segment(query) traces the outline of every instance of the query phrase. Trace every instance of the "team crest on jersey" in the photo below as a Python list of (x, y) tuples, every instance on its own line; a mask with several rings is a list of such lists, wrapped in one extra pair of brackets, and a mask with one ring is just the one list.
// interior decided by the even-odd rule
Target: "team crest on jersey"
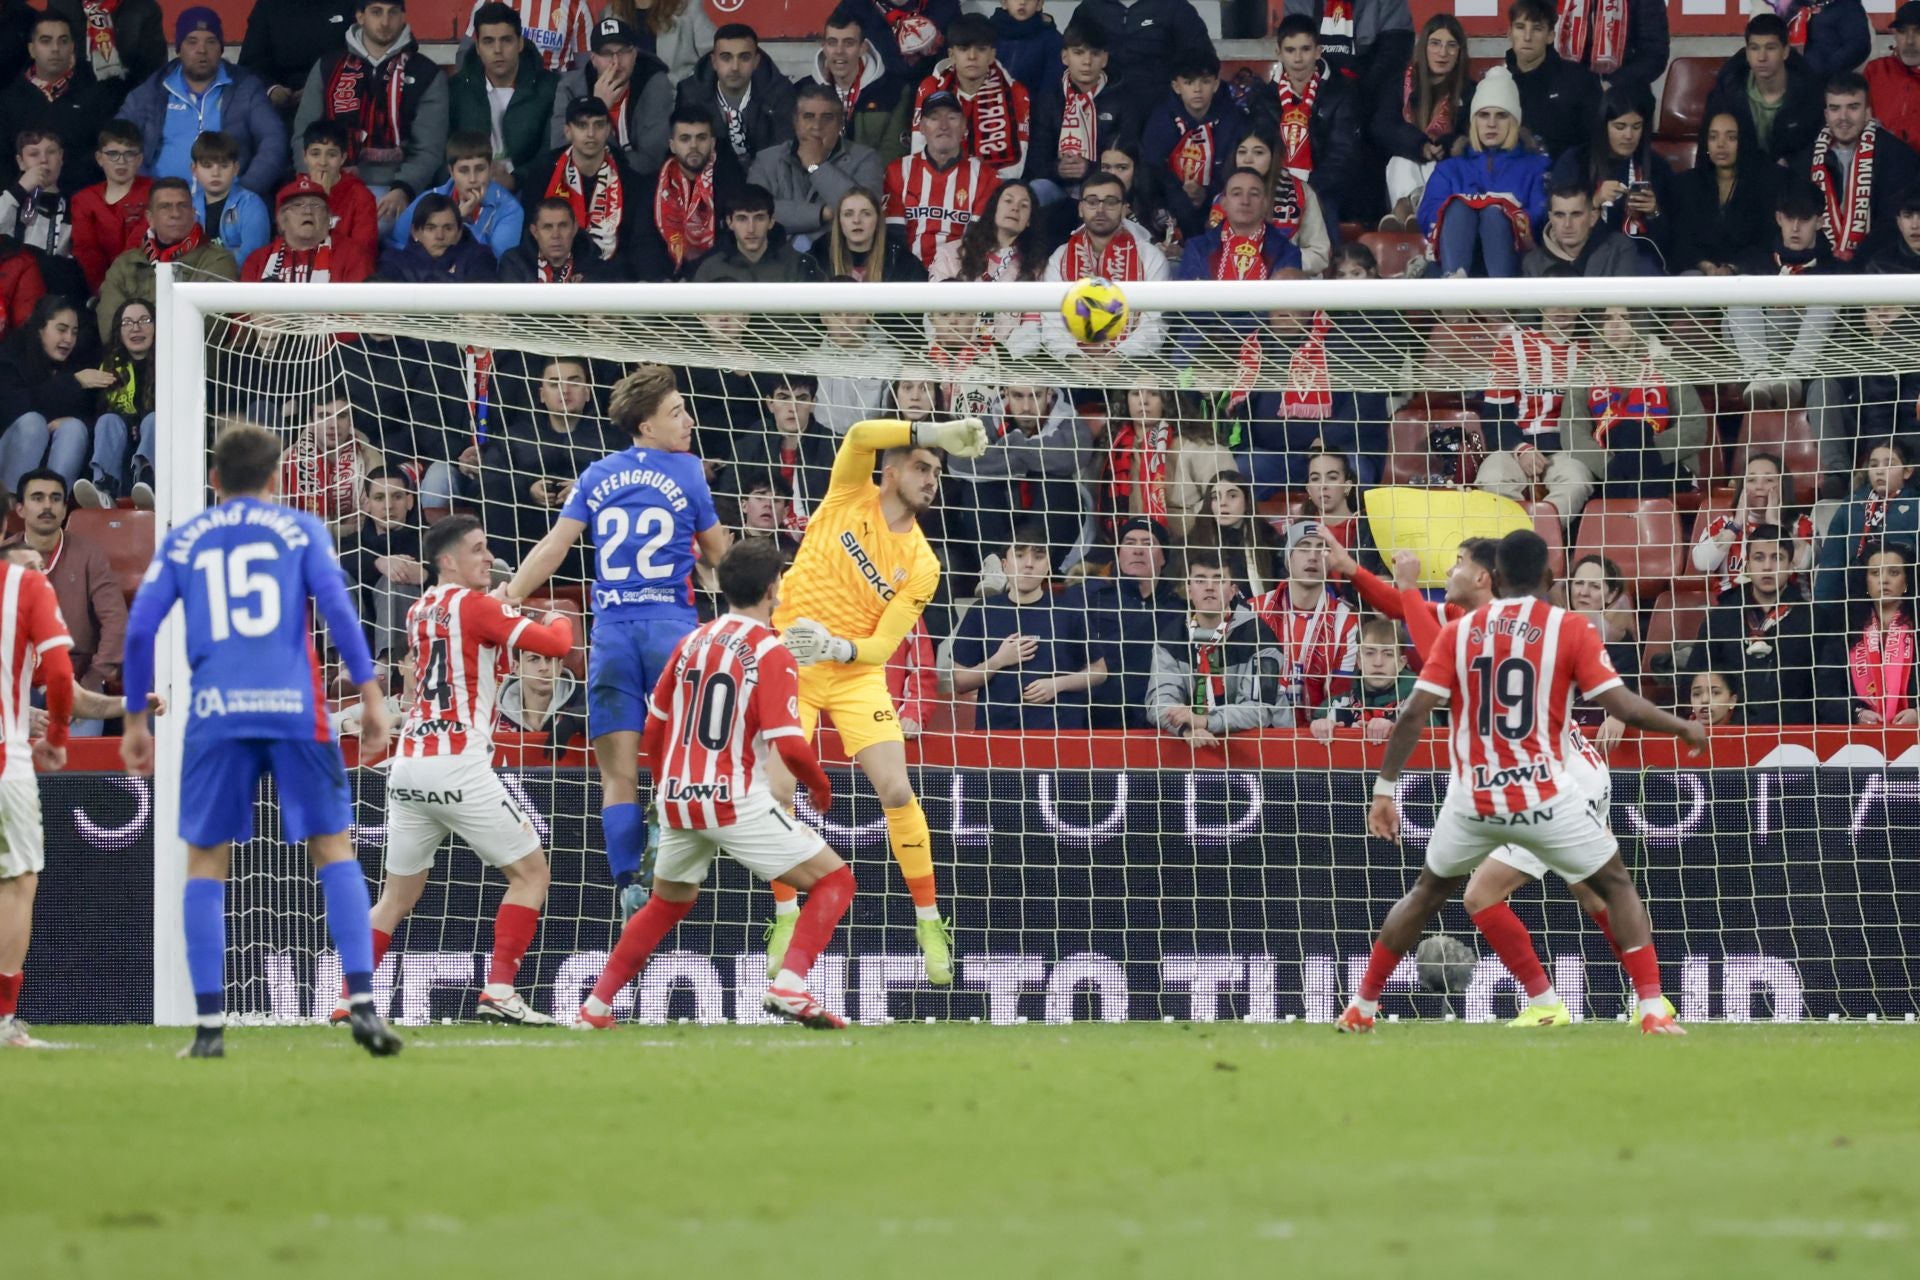
[(728, 779), (702, 783), (688, 783), (674, 777), (666, 780), (664, 799), (671, 803), (694, 804), (714, 803), (724, 804), (732, 802), (731, 785)]

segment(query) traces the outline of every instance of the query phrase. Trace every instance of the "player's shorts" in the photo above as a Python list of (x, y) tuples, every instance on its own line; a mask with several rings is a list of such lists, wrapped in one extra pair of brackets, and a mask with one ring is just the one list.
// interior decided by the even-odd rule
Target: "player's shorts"
[(18, 776), (10, 776), (0, 779), (0, 881), (13, 879), (26, 874), (36, 874), (44, 869), (44, 833), (41, 811), (39, 784), (36, 776), (30, 770)]
[[(1597, 766), (1590, 761), (1584, 752), (1574, 752), (1568, 758), (1566, 777), (1578, 785), (1596, 807), (1597, 816), (1603, 825), (1610, 825), (1611, 772), (1603, 765)], [(1542, 879), (1548, 869), (1545, 863), (1527, 849), (1514, 845), (1507, 845), (1491, 853), (1489, 857), (1510, 867), (1533, 879)]]
[(187, 741), (181, 786), (181, 837), (192, 846), (210, 847), (229, 842), (244, 842), (252, 838), (254, 804), (260, 776), (270, 773), (275, 781), (275, 807), (280, 819), (281, 838), (290, 843), (347, 831), (352, 822), (352, 799), (339, 746), (329, 740), (235, 738)]
[(443, 841), (450, 833), (465, 842), (488, 866), (505, 867), (541, 849), (535, 827), (482, 756), (439, 757), (395, 759), (387, 782), (387, 871), (401, 876), (428, 872)]
[(775, 807), (727, 826), (703, 829), (661, 827), (655, 873), (659, 878), (679, 883), (698, 884), (704, 881), (713, 858), (724, 853), (760, 878), (769, 882), (812, 858), (827, 844), (808, 826)]
[(802, 728), (809, 740), (814, 738), (821, 712), (829, 713), (849, 756), (857, 756), (864, 748), (883, 743), (905, 741), (883, 667), (823, 663), (799, 669), (799, 717)]
[(1512, 846), (1534, 856), (1545, 869), (1553, 870), (1570, 884), (1582, 882), (1604, 866), (1617, 852), (1617, 841), (1598, 813), (1597, 801), (1578, 788), (1570, 787), (1554, 799), (1521, 814), (1485, 819), (1447, 802), (1441, 805), (1428, 841), (1425, 867), (1443, 880), (1468, 875), (1497, 850)]
[(595, 737), (612, 732), (644, 732), (649, 697), (680, 641), (696, 627), (697, 621), (691, 613), (630, 621), (595, 621), (588, 656), (587, 681), (589, 734)]

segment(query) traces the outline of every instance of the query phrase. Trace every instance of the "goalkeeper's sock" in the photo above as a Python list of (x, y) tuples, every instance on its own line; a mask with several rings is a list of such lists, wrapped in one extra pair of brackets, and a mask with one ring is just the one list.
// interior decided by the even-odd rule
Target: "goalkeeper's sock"
[(487, 981), (488, 994), (501, 998), (511, 994), (523, 957), (532, 944), (538, 925), (539, 913), (538, 908), (503, 902), (496, 915), (494, 944)]
[(782, 916), (797, 913), (800, 909), (798, 902), (798, 890), (780, 881), (773, 881), (770, 885), (774, 902), (775, 916)]
[(1658, 1002), (1662, 996), (1658, 958), (1653, 946), (1649, 943), (1626, 951), (1622, 954), (1622, 963), (1632, 983), (1643, 1014), (1647, 1011), (1648, 1002)]
[(593, 990), (592, 995), (610, 1007), (614, 995), (636, 976), (663, 939), (692, 909), (693, 902), (671, 902), (656, 894), (628, 921)]
[(9, 1018), (16, 1014), (24, 977), (23, 971), (7, 974), (0, 974), (0, 1021)]
[(916, 797), (904, 805), (884, 810), (892, 853), (903, 874), (919, 918), (938, 918), (937, 901), (929, 825), (924, 811)]
[[(393, 937), (391, 933), (375, 928), (371, 931), (373, 948), (372, 954), (373, 970), (377, 970), (390, 949)], [(343, 977), (340, 990), (340, 1000), (349, 1000), (351, 994)]]
[(623, 889), (632, 882), (639, 869), (645, 846), (645, 824), (643, 812), (637, 803), (625, 803), (607, 806), (602, 812), (605, 851), (611, 876), (617, 889)]
[[(803, 990), (806, 977), (846, 913), (856, 890), (855, 879), (851, 868), (844, 865), (813, 884), (784, 957), (782, 971), (775, 981), (776, 985), (790, 990)], [(788, 985), (795, 977), (799, 980), (797, 985)]]
[(202, 1026), (217, 1028), (223, 1023), (223, 980), (226, 936), (224, 880), (197, 877), (188, 879), (183, 893), (183, 914), (188, 966), (195, 994), (197, 1021)]
[(1624, 966), (1625, 962), (1623, 953), (1611, 928), (1609, 914), (1605, 908), (1592, 913), (1592, 919), (1600, 930), (1617, 960)]
[(1380, 997), (1388, 980), (1392, 977), (1402, 958), (1401, 953), (1395, 952), (1376, 940), (1372, 948), (1367, 966), (1360, 984), (1355, 1001), (1361, 1012), (1370, 1018), (1376, 1014)]
[(1538, 958), (1530, 933), (1506, 901), (1501, 901), (1472, 916), (1471, 921), (1487, 940), (1509, 972), (1522, 987), (1533, 1005), (1557, 1004), (1559, 1000)]
[(349, 1001), (355, 1003), (372, 1003), (373, 933), (369, 917), (370, 900), (365, 877), (357, 860), (348, 859), (319, 866), (315, 875), (321, 885), (328, 933), (340, 958)]

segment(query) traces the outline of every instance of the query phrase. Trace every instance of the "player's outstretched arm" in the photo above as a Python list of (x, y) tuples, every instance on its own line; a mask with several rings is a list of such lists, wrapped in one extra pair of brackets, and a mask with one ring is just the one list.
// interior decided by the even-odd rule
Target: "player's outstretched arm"
[(514, 626), (509, 636), (508, 647), (531, 652), (547, 657), (564, 659), (574, 647), (575, 636), (571, 618), (565, 614), (554, 612), (543, 622), (524, 617)]
[(953, 420), (931, 420), (917, 424), (891, 419), (871, 419), (857, 423), (849, 430), (838, 451), (832, 473), (830, 488), (865, 484), (871, 479), (879, 452), (887, 449), (914, 445), (938, 449), (963, 458), (976, 458), (986, 451), (989, 442), (984, 425), (976, 418)]
[(556, 519), (554, 526), (526, 558), (507, 586), (506, 590), (508, 597), (516, 601), (526, 599), (546, 584), (560, 567), (586, 527), (583, 521), (563, 516)]
[(1646, 699), (1619, 685), (1603, 692), (1592, 700), (1610, 715), (1630, 726), (1649, 732), (1677, 737), (1687, 744), (1693, 755), (1704, 749), (1707, 737), (1706, 726), (1700, 722), (1683, 719), (1659, 708)]
[(1395, 785), (1423, 732), (1434, 710), (1442, 705), (1443, 700), (1429, 690), (1416, 688), (1401, 709), (1387, 742), (1384, 759), (1373, 790), (1373, 799), (1368, 821), (1369, 832), (1396, 845), (1399, 839), (1399, 818), (1395, 802)]

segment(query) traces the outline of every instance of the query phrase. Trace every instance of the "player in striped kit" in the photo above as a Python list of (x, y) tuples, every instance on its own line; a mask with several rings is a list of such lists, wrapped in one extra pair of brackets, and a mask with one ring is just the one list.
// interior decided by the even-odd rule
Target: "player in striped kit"
[(887, 170), (885, 185), (885, 215), (889, 226), (901, 229), (911, 250), (924, 266), (931, 267), (942, 246), (959, 241), (974, 218), (982, 217), (1001, 181), (989, 164), (962, 153), (968, 127), (960, 104), (951, 92), (933, 92), (920, 106), (920, 136), (925, 148), (894, 162)]
[(1605, 901), (1638, 999), (1637, 1020), (1644, 1034), (1683, 1034), (1664, 998), (1647, 914), (1593, 800), (1567, 770), (1567, 726), (1576, 692), (1631, 726), (1679, 737), (1697, 752), (1705, 745), (1705, 727), (1662, 711), (1626, 689), (1607, 658), (1604, 644), (1587, 619), (1552, 605), (1544, 598), (1552, 585), (1546, 542), (1528, 529), (1502, 538), (1497, 554), (1497, 584), (1508, 594), (1443, 627), (1388, 743), (1368, 823), (1370, 833), (1397, 844), (1396, 783), (1432, 711), (1447, 703), (1453, 778), (1428, 840), (1426, 862), (1415, 885), (1389, 912), (1354, 999), (1335, 1025), (1342, 1032), (1370, 1032), (1386, 981), (1448, 898), (1493, 851), (1508, 843), (1522, 847), (1572, 883), (1587, 882)]
[[(410, 608), (407, 626), (416, 666), (416, 696), (399, 733), (399, 746), (388, 777), (386, 879), (371, 913), (375, 967), (389, 950), (394, 932), (420, 899), (437, 850), (449, 834), (463, 840), (484, 864), (500, 869), (509, 885), (497, 913), (489, 974), (476, 1011), (481, 1020), (524, 1025), (549, 1025), (553, 1019), (532, 1009), (513, 988), (519, 965), (533, 939), (549, 882), (549, 868), (532, 824), (492, 769), (498, 690), (513, 649), (564, 659), (575, 641), (571, 620), (557, 613), (538, 623), (487, 593), (494, 559), (483, 528), (473, 516), (447, 516), (430, 527), (423, 542), (423, 559), (436, 570), (437, 582)], [(344, 990), (331, 1020), (345, 1021), (350, 1014)]]
[(846, 1022), (817, 1002), (805, 987), (808, 973), (850, 905), (856, 887), (852, 871), (815, 831), (786, 814), (770, 789), (767, 765), (776, 751), (792, 776), (808, 784), (814, 807), (824, 813), (831, 803), (831, 786), (800, 724), (798, 668), (770, 624), (780, 597), (783, 555), (770, 540), (748, 540), (736, 545), (720, 563), (717, 579), (730, 611), (697, 629), (680, 643), (650, 696), (644, 749), (663, 823), (652, 895), (627, 925), (578, 1018), (581, 1028), (604, 1029), (613, 1026), (612, 1000), (640, 970), (669, 931), (690, 912), (714, 856), (723, 852), (763, 879), (779, 881), (809, 895), (762, 1004), (768, 1011), (817, 1029), (844, 1029)]

